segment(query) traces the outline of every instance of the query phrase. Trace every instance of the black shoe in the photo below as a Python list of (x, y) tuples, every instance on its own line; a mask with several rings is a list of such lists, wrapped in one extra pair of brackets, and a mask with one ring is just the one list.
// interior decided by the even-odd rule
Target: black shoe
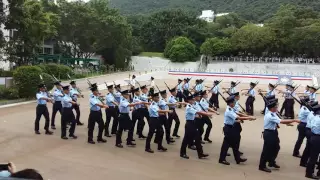
[(100, 143), (106, 143), (107, 141), (106, 140), (101, 138), (102, 139), (97, 139), (97, 142)]
[(192, 146), (187, 147), (192, 150), (197, 150), (195, 146), (194, 145)]
[(121, 144), (116, 144), (115, 146), (119, 148), (123, 148), (123, 145)]
[(109, 137), (113, 137), (111, 135), (107, 133), (108, 134), (106, 134), (103, 136)]
[(133, 141), (137, 141), (134, 139), (130, 140)]
[(80, 126), (84, 125), (84, 123), (78, 122), (77, 125)]
[(220, 164), (229, 165), (231, 164), (225, 160), (222, 161), (219, 161)]
[(293, 154), (294, 157), (300, 158), (303, 157), (299, 154)]
[(267, 166), (272, 167), (278, 169), (281, 167), (275, 163), (273, 164), (268, 163), (270, 164)]
[(228, 152), (226, 156), (231, 156), (230, 152), (229, 154)]
[(111, 133), (112, 136), (116, 136), (116, 133)]
[(159, 149), (158, 147), (158, 151), (166, 152), (167, 150), (168, 149), (164, 147), (160, 147)]
[(272, 171), (266, 167), (259, 167), (259, 170), (262, 171), (266, 172), (271, 173)]
[(185, 154), (181, 155), (180, 156), (180, 157), (186, 159), (190, 159), (188, 158), (190, 157)]
[(167, 140), (167, 144), (171, 144), (175, 142), (174, 140), (170, 139), (171, 140)]
[(68, 140), (68, 137), (64, 136), (62, 137), (61, 138), (61, 139)]
[(207, 143), (212, 143), (212, 142), (209, 138), (207, 138), (205, 139), (203, 140), (209, 142)]
[(238, 151), (240, 156), (244, 154), (243, 152), (239, 151)]
[(303, 167), (307, 167), (307, 164), (300, 163), (300, 166)]
[(154, 139), (154, 143), (157, 144), (157, 141), (155, 140)]
[(197, 157), (200, 159), (203, 159), (209, 156), (208, 154), (203, 154), (205, 153), (201, 154)]
[(305, 175), (306, 178), (313, 179), (318, 179), (320, 178), (312, 174), (310, 175)]
[(55, 126), (51, 126), (51, 129), (55, 130), (57, 128)]
[(201, 144), (205, 144), (205, 142), (201, 140)]
[(40, 135), (41, 133), (39, 131), (35, 131), (35, 134)]
[(246, 158), (242, 159), (241, 157), (237, 163), (238, 164), (240, 164), (242, 162), (246, 162), (248, 160)]
[(155, 152), (151, 149), (146, 149), (145, 151), (150, 153), (154, 153)]
[(96, 143), (92, 140), (88, 140), (88, 143), (90, 144), (94, 144)]
[(180, 138), (180, 136), (176, 134), (174, 134), (173, 137)]
[(73, 135), (69, 135), (70, 138), (77, 139), (77, 136)]
[(127, 142), (126, 145), (129, 146), (136, 146), (136, 144), (132, 142)]
[(139, 139), (146, 139), (147, 137), (143, 135), (139, 135)]
[(54, 133), (48, 130), (44, 133), (47, 135), (52, 135)]

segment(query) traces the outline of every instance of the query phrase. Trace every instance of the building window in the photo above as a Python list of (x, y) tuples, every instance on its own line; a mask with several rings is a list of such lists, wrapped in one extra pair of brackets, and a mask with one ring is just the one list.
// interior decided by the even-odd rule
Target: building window
[(52, 48), (44, 48), (44, 54), (53, 54), (53, 52)]

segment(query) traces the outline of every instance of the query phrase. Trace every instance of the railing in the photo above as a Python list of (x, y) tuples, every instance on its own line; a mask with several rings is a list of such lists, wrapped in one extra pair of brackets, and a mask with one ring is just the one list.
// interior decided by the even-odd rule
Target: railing
[(202, 58), (205, 64), (213, 63), (218, 62), (238, 62), (261, 63), (272, 63), (291, 64), (320, 64), (320, 57), (315, 58), (311, 58), (291, 57), (261, 57), (241, 56), (228, 57), (222, 56), (214, 56), (216, 57), (204, 56), (206, 57)]

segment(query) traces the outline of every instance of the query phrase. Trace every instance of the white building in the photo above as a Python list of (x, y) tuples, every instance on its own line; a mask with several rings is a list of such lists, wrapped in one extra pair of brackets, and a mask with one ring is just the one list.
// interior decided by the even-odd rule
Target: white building
[(214, 11), (210, 10), (203, 10), (201, 16), (200, 14), (199, 18), (208, 22), (213, 22), (214, 18), (215, 18)]
[(228, 15), (230, 13), (219, 13), (214, 16), (217, 17)]

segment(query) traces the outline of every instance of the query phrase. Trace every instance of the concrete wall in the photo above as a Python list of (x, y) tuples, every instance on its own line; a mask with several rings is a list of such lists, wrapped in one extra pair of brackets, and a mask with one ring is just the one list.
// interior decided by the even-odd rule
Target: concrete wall
[(260, 74), (281, 75), (304, 76), (311, 76), (313, 75), (317, 77), (320, 77), (320, 65), (306, 64), (282, 64), (260, 63), (246, 63), (234, 62), (236, 63), (230, 62), (223, 62), (225, 63), (220, 63), (208, 64), (206, 71), (207, 72), (212, 72), (229, 73), (231, 68), (232, 68), (234, 73), (251, 74)]

